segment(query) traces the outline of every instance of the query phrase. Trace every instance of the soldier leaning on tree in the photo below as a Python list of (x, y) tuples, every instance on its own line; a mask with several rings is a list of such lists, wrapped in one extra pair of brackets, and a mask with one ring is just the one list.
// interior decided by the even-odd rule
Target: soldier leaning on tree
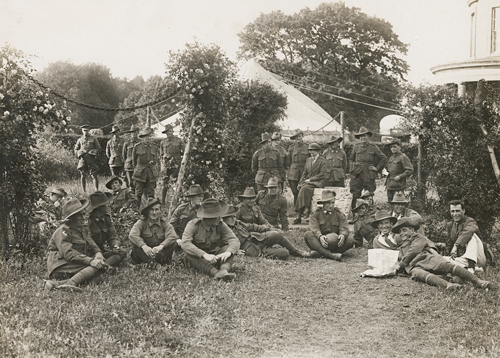
[(89, 134), (90, 129), (90, 125), (82, 125), (81, 128), (83, 135), (77, 141), (74, 149), (75, 155), (79, 158), (79, 162), (77, 168), (80, 172), (81, 178), (81, 185), (84, 192), (86, 192), (86, 173), (89, 172), (94, 182), (95, 190), (98, 190), (98, 182), (97, 173), (99, 169), (96, 156), (101, 147), (97, 139)]

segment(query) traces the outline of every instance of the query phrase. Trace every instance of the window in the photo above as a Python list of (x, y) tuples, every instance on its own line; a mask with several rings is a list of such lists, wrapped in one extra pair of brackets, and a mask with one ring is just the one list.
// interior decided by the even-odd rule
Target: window
[(494, 7), (496, 8), (492, 8), (492, 21), (491, 26), (492, 30), (491, 35), (491, 53), (494, 53), (500, 50), (500, 37), (498, 31), (499, 33), (500, 27), (500, 7)]
[(476, 15), (477, 14), (473, 13), (471, 15), (471, 28), (470, 47), (470, 57), (475, 57), (476, 55)]

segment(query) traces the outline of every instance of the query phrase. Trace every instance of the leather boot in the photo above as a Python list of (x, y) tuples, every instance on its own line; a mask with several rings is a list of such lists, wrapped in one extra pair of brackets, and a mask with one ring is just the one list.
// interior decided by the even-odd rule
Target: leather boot
[(494, 288), (492, 283), (488, 281), (482, 280), (466, 269), (462, 267), (458, 266), (454, 266), (453, 271), (453, 275), (456, 275), (467, 281), (471, 282), (477, 287), (485, 289), (490, 288)]
[(326, 258), (337, 261), (341, 261), (342, 255), (343, 254), (337, 253), (330, 253), (326, 256), (328, 257)]

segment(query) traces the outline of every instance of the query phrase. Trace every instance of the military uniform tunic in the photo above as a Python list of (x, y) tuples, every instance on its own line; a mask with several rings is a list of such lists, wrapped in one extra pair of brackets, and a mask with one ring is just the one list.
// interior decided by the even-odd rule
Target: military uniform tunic
[(236, 219), (240, 220), (245, 223), (263, 225), (270, 225), (268, 221), (263, 216), (260, 207), (255, 204), (243, 203), (239, 205), (239, 210), (236, 215)]
[(197, 217), (197, 208), (192, 206), (190, 202), (186, 202), (179, 205), (175, 210), (170, 220), (170, 223), (174, 228), (179, 237), (182, 237), (184, 230), (189, 222)]
[(124, 160), (124, 170), (127, 171), (134, 171), (133, 160), (133, 152), (134, 146), (140, 142), (139, 140), (133, 140), (135, 141), (128, 140), (130, 141), (125, 142), (123, 146), (122, 153), (122, 157)]
[(136, 190), (135, 190), (139, 206), (141, 202), (144, 191), (148, 197), (153, 198), (156, 185), (157, 171), (156, 166), (158, 153), (159, 151), (157, 146), (152, 143), (146, 143), (140, 142), (134, 146), (133, 153), (133, 162), (134, 168), (133, 179), (135, 180)]
[(269, 223), (275, 227), (278, 227), (280, 223), (283, 230), (289, 230), (289, 225), (287, 213), (288, 205), (286, 199), (282, 195), (278, 194), (271, 196), (268, 192), (264, 191), (260, 191), (257, 196), (255, 201), (261, 210), (263, 216)]
[(123, 147), (125, 143), (123, 138), (116, 138), (112, 137), (107, 143), (106, 148), (106, 155), (109, 159), (108, 163), (110, 167), (123, 167), (124, 165), (122, 154), (123, 152)]
[(98, 152), (101, 148), (99, 143), (97, 139), (90, 135), (85, 136), (81, 136), (76, 142), (74, 150), (76, 155), (79, 159), (77, 169), (81, 171), (90, 171), (90, 174), (93, 176), (97, 175), (97, 171), (100, 170), (96, 160), (96, 156)]
[(116, 192), (113, 192), (113, 198), (110, 204), (111, 209), (115, 212), (117, 212), (126, 205), (135, 201), (134, 197), (131, 193), (130, 189), (126, 188), (123, 188)]
[(327, 165), (327, 172), (325, 180), (325, 186), (337, 186), (344, 187), (344, 183), (345, 175), (347, 168), (347, 158), (345, 153), (340, 147), (335, 151), (328, 147), (323, 153), (323, 157), (325, 158)]
[(255, 152), (252, 158), (252, 171), (255, 175), (255, 183), (257, 184), (258, 190), (263, 190), (265, 185), (267, 185), (270, 178), (273, 177), (277, 178), (278, 181), (282, 181), (285, 177), (285, 175), (281, 158), (279, 151), (269, 146), (260, 149)]
[(179, 138), (175, 136), (166, 138), (161, 142), (160, 146), (161, 168), (161, 173), (164, 179), (168, 180), (171, 175), (177, 177), (181, 163), (182, 158), (182, 154), (184, 150), (185, 145), (183, 141)]

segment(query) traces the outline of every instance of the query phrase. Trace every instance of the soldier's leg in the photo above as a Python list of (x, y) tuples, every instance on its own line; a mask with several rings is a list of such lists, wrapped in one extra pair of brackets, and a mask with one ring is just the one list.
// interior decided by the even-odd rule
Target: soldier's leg
[(421, 268), (413, 268), (410, 272), (412, 279), (420, 281), (425, 283), (431, 285), (444, 288), (453, 288), (457, 284), (452, 284), (448, 282), (440, 277), (429, 272)]
[(135, 246), (133, 246), (131, 253), (131, 258), (134, 265), (145, 263), (150, 263), (154, 260), (147, 255), (146, 255), (142, 249), (142, 248)]
[(99, 275), (100, 275), (101, 271), (87, 265), (74, 263), (68, 263), (57, 268), (51, 273), (50, 278), (62, 279), (71, 276), (64, 284), (59, 283), (58, 287), (65, 288), (61, 286), (70, 286), (67, 288), (74, 288), (86, 282)]
[(267, 246), (265, 247), (264, 247), (262, 251), (264, 256), (265, 257), (273, 259), (283, 260), (287, 260), (288, 259), (290, 255), (288, 250), (284, 248), (276, 248)]
[(310, 209), (313, 194), (316, 187), (312, 184), (307, 183), (300, 189), (299, 193), (295, 207), (295, 211), (298, 212), (302, 213), (305, 209)]
[(348, 250), (355, 246), (355, 242), (354, 238), (351, 232), (345, 239), (343, 245), (339, 247), (338, 245), (338, 241), (335, 243), (329, 243), (329, 247), (328, 248), (331, 252), (336, 253), (343, 253)]
[(278, 232), (274, 231), (273, 232), (269, 232), (265, 233), (266, 237), (265, 242), (267, 247), (272, 247), (272, 246), (277, 244), (287, 249), (287, 250), (291, 255), (299, 257), (303, 257), (304, 256), (302, 251), (298, 249), (283, 235)]
[(477, 287), (482, 288), (493, 288), (493, 285), (489, 281), (481, 280), (471, 272), (464, 268), (460, 266), (452, 264), (444, 260), (435, 270), (438, 273), (449, 273), (453, 275), (461, 278), (466, 281), (470, 281), (472, 283)]
[(110, 266), (116, 266), (120, 264), (126, 257), (127, 256), (127, 252), (126, 250), (119, 248), (121, 249), (115, 249), (104, 252), (103, 255), (105, 259), (105, 263), (109, 265)]
[(316, 252), (317, 252), (323, 257), (331, 259), (340, 261), (342, 255), (338, 253), (331, 253), (328, 249), (324, 248), (318, 238), (314, 235), (312, 231), (307, 231), (304, 238), (307, 245), (310, 249)]
[(132, 178), (133, 172), (134, 171), (126, 171), (126, 174), (128, 185), (131, 189), (134, 193), (135, 192), (134, 181)]
[(204, 259), (202, 258), (186, 254), (186, 258), (189, 263), (198, 270), (212, 277), (214, 277), (219, 271), (210, 263)]
[(396, 192), (395, 190), (387, 190), (387, 194), (388, 202), (391, 202), (392, 201), (394, 196)]
[(168, 264), (167, 265), (171, 263), (174, 250), (174, 245), (170, 245), (165, 247), (155, 255), (155, 261), (162, 265)]
[(89, 168), (90, 174), (93, 179), (95, 188), (96, 191), (100, 190), (97, 188), (99, 187), (98, 178), (97, 174), (99, 170), (99, 166), (98, 166), (96, 157), (94, 156), (89, 155), (87, 159), (87, 164)]
[(298, 193), (299, 192), (297, 187), (298, 183), (298, 181), (294, 180), (289, 180), (288, 182), (291, 190), (293, 194), (294, 198), (294, 206), (295, 204), (297, 199)]
[(166, 176), (162, 178), (162, 187), (161, 202), (164, 205), (166, 205), (166, 197), (168, 192), (168, 188), (169, 178), (170, 177)]
[(363, 187), (363, 183), (361, 177), (359, 176), (357, 177), (351, 178), (350, 183), (350, 191), (352, 195), (351, 209), (354, 209), (356, 206), (356, 200), (360, 198), (361, 196), (362, 191)]
[(80, 171), (80, 177), (81, 185), (83, 192), (86, 192), (86, 175), (85, 171), (81, 170)]
[(146, 182), (135, 180), (135, 190), (136, 198), (139, 209), (141, 209), (143, 206), (143, 196), (146, 186)]

